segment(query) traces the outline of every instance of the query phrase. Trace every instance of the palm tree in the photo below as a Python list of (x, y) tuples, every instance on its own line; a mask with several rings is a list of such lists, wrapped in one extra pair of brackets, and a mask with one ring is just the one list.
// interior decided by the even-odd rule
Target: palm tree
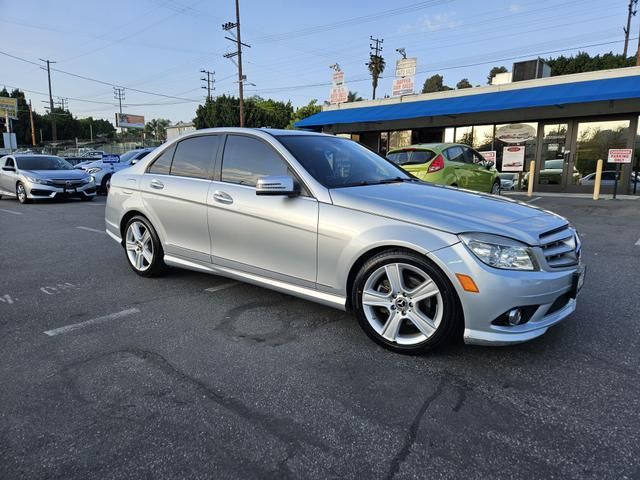
[(372, 77), (372, 81), (373, 91), (372, 98), (375, 99), (375, 95), (379, 77), (383, 72), (386, 65), (383, 56), (371, 54), (368, 66), (369, 71)]
[(170, 121), (166, 119), (153, 119), (146, 123), (145, 130), (145, 134), (153, 136), (157, 140), (165, 140), (166, 136), (166, 129), (169, 125)]
[(359, 96), (357, 92), (351, 91), (349, 89), (348, 95), (347, 102), (354, 102), (363, 101), (363, 97)]

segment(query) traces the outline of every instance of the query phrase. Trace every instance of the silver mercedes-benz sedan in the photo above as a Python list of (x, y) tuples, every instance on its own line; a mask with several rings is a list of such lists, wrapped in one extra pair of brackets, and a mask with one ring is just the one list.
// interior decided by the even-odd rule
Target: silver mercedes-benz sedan
[(354, 141), (329, 135), (283, 130), (223, 128), (196, 131), (164, 145), (135, 165), (114, 175), (106, 206), (106, 231), (123, 247), (133, 272), (146, 277), (160, 275), (169, 265), (229, 277), (353, 312), (365, 332), (378, 343), (397, 352), (418, 353), (462, 334), (466, 343), (490, 345), (513, 344), (537, 337), (576, 310), (576, 297), (584, 281), (580, 239), (566, 220), (558, 215), (501, 197), (475, 193), (424, 183)]

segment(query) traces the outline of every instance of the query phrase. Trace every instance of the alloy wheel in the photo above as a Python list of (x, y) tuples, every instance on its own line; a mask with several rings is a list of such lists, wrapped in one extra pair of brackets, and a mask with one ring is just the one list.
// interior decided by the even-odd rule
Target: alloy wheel
[(146, 225), (139, 221), (135, 221), (129, 225), (126, 235), (125, 246), (128, 258), (132, 266), (138, 271), (143, 272), (149, 269), (153, 261), (154, 255), (154, 248), (151, 234)]
[(500, 184), (496, 182), (492, 185), (491, 193), (494, 194), (498, 194), (500, 191)]
[(24, 203), (27, 197), (26, 191), (23, 184), (19, 183), (16, 188), (18, 200), (22, 203)]
[(366, 319), (372, 328), (385, 340), (401, 345), (414, 345), (425, 341), (433, 336), (441, 323), (443, 314), (443, 301), (441, 292), (431, 277), (419, 267), (405, 263), (389, 263), (377, 269), (367, 278), (362, 293), (361, 302)]

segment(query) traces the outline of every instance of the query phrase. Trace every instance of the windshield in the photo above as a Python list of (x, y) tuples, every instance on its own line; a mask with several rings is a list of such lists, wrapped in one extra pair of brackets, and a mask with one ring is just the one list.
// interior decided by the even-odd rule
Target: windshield
[(392, 163), (361, 145), (351, 140), (338, 137), (307, 135), (284, 135), (277, 138), (311, 175), (320, 183), (327, 188), (337, 188), (395, 182), (410, 181), (414, 179)]
[(564, 161), (560, 159), (561, 160), (553, 160), (545, 161), (544, 165), (544, 169), (562, 169), (563, 167), (563, 163)]
[(430, 161), (434, 158), (435, 154), (434, 152), (427, 150), (405, 150), (388, 153), (387, 158), (396, 164), (399, 165), (424, 164)]
[(18, 168), (22, 170), (71, 170), (73, 169), (72, 165), (62, 158), (53, 156), (21, 156), (16, 158)]

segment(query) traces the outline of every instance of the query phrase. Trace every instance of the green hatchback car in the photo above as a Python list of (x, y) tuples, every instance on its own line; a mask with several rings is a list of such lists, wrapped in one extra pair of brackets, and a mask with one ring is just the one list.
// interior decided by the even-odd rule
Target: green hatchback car
[(481, 154), (464, 144), (448, 143), (433, 143), (429, 144), (420, 144), (389, 150), (387, 158), (408, 172), (419, 178), (428, 182), (494, 194), (498, 194), (500, 190), (500, 179), (493, 163), (484, 159)]

